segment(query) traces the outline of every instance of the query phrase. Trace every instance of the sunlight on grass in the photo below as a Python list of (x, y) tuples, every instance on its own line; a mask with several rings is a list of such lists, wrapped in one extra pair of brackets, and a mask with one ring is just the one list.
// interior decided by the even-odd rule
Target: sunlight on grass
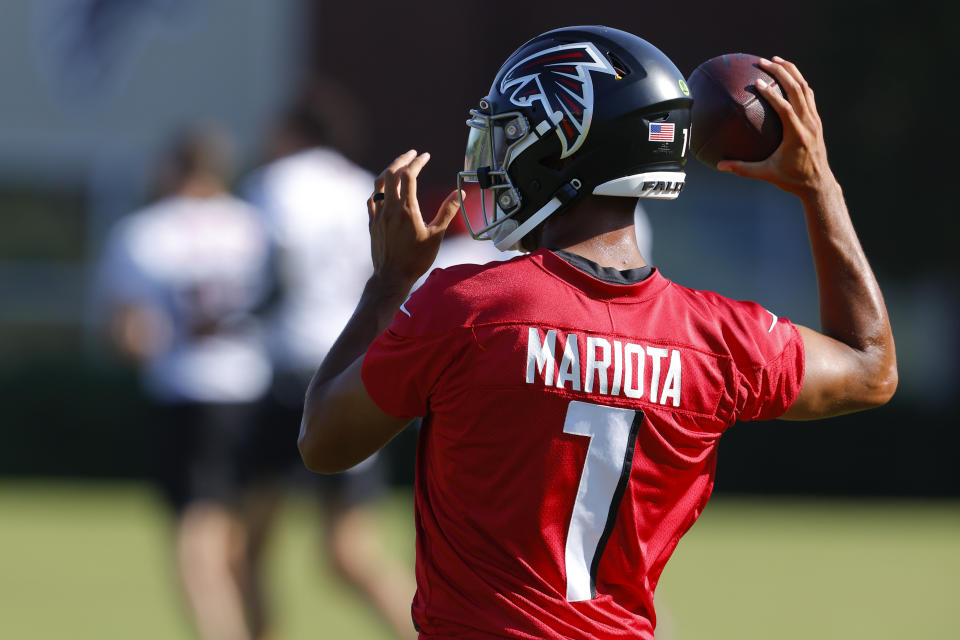
[[(960, 630), (953, 606), (960, 589), (960, 506), (955, 502), (811, 500), (792, 499), (715, 499), (682, 543), (665, 571), (657, 597), (665, 640), (887, 638), (955, 639)], [(0, 637), (85, 640), (119, 638), (168, 640), (193, 637), (181, 610), (169, 548), (169, 519), (151, 491), (136, 484), (0, 483)], [(297, 497), (286, 508), (269, 554), (271, 585), (276, 604), (279, 635), (284, 640), (347, 637), (375, 640), (389, 638), (384, 625), (357, 594), (342, 587), (321, 552), (323, 525), (312, 502)], [(380, 505), (380, 520), (389, 548), (400, 558), (413, 562), (412, 498), (402, 490)]]
[(960, 589), (960, 509), (955, 502), (861, 502), (783, 498), (760, 501), (722, 499), (714, 501), (691, 532), (681, 542), (662, 579), (657, 600), (679, 640), (706, 638), (768, 639), (935, 638), (960, 638), (955, 602)]

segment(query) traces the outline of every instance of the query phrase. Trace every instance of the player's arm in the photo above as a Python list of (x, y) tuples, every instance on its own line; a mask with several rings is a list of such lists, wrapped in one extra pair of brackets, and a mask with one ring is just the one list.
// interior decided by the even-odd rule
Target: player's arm
[(722, 161), (717, 167), (745, 176), (766, 180), (799, 197), (802, 201), (817, 277), (820, 304), (821, 332), (799, 326), (805, 353), (805, 375), (799, 396), (782, 418), (797, 420), (821, 418), (882, 405), (892, 397), (897, 384), (897, 370), (893, 335), (881, 291), (856, 235), (840, 187), (829, 166), (821, 121), (817, 111), (812, 90), (794, 64), (776, 57), (771, 61), (762, 61), (760, 66), (774, 76), (787, 93), (787, 100), (773, 86), (757, 86), (760, 93), (771, 103), (783, 122), (783, 142), (774, 154), (763, 162)]
[(369, 396), (360, 375), (364, 354), (371, 343), (389, 324), (415, 282), (433, 263), (445, 230), (458, 211), (458, 193), (449, 194), (431, 224), (425, 224), (419, 208), (416, 191), (417, 177), (430, 156), (411, 151), (398, 157), (376, 180), (374, 193), (382, 191), (385, 196), (381, 201), (367, 200), (374, 273), (368, 281), (356, 310), (314, 376), (308, 388), (298, 444), (305, 465), (315, 472), (332, 473), (342, 471), (360, 462), (382, 447), (406, 425), (408, 420), (391, 417), (382, 411)]

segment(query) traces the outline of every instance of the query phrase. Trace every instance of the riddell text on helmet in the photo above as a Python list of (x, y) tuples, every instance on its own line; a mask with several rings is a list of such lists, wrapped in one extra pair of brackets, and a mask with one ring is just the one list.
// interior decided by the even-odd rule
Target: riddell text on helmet
[[(561, 341), (562, 355), (557, 363), (558, 330), (549, 329), (541, 340), (541, 331), (535, 327), (528, 327), (525, 381), (529, 384), (541, 384), (574, 391), (639, 399), (662, 405), (669, 404), (679, 408), (681, 399), (681, 350), (648, 346), (592, 335), (582, 336), (571, 331)], [(585, 342), (586, 352), (581, 356), (580, 344)]]

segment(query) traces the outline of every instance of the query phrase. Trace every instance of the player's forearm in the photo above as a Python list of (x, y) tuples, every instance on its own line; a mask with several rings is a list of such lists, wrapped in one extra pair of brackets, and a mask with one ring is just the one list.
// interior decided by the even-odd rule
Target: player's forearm
[(358, 306), (311, 381), (307, 391), (298, 445), (304, 462), (311, 470), (327, 473), (342, 471), (363, 460), (395, 434), (397, 426), (393, 421), (386, 421), (370, 403), (360, 376), (361, 358), (375, 338), (386, 328), (413, 284), (376, 275), (367, 282)]
[(324, 383), (343, 371), (355, 360), (362, 355), (377, 336), (388, 327), (394, 315), (409, 293), (413, 283), (402, 279), (386, 277), (375, 273), (366, 284), (360, 300), (353, 314), (316, 372), (310, 387)]
[(308, 388), (299, 442), (300, 451), (307, 468), (328, 473), (348, 468), (375, 452), (401, 430), (408, 420), (393, 417), (383, 412), (366, 392), (362, 377), (362, 356), (373, 341), (389, 324), (416, 281), (433, 263), (445, 230), (459, 209), (459, 201), (465, 195), (455, 190), (448, 195), (434, 219), (428, 225), (423, 220), (416, 197), (416, 178), (429, 159), (429, 154), (419, 154), (412, 150), (396, 158), (375, 181), (375, 190), (367, 202), (374, 274), (367, 283), (356, 310), (315, 375)]
[(803, 203), (817, 277), (820, 304), (821, 332), (849, 346), (859, 354), (870, 378), (881, 387), (890, 386), (890, 394), (896, 384), (896, 365), (894, 343), (886, 307), (878, 284), (861, 246), (848, 212), (840, 185), (831, 175), (823, 177), (822, 183), (801, 196)]

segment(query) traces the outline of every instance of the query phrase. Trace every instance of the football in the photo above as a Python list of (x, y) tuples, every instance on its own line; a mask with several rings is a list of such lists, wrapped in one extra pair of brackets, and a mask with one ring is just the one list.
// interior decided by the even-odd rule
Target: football
[[(782, 125), (778, 115), (770, 104), (758, 94), (756, 83), (759, 78), (773, 85), (777, 84), (774, 78), (759, 67), (759, 57), (750, 54), (733, 53), (715, 57), (699, 65), (690, 76), (688, 84), (693, 99), (692, 118), (691, 151), (703, 163), (715, 168), (718, 162), (725, 159), (752, 161), (760, 161), (770, 156), (782, 141)], [(783, 87), (778, 87), (784, 97)]]

